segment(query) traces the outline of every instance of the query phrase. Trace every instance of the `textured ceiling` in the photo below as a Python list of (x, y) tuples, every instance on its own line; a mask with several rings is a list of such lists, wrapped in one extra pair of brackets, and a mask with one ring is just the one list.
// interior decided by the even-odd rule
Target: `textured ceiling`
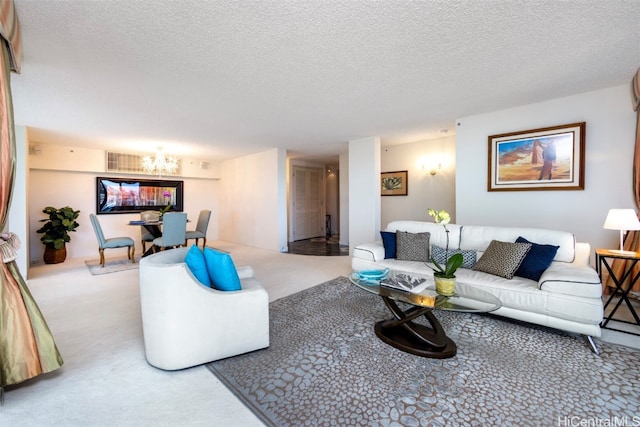
[(24, 56), (22, 74), (11, 76), (16, 124), (29, 126), (31, 140), (133, 151), (153, 151), (157, 145), (178, 156), (224, 159), (281, 146), (300, 156), (324, 156), (346, 151), (347, 140), (379, 135), (385, 145), (434, 138), (445, 128), (454, 134), (456, 118), (628, 83), (640, 63), (640, 1), (546, 0), (427, 1), (287, 0), (258, 1), (240, 0), (15, 0), (23, 34)]

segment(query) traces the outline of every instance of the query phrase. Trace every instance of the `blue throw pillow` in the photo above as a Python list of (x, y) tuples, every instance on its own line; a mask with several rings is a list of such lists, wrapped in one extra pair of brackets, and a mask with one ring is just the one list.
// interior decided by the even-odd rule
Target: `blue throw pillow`
[(461, 266), (462, 268), (471, 269), (476, 263), (477, 259), (477, 255), (475, 250), (450, 249), (447, 252), (446, 248), (443, 248), (436, 245), (431, 245), (431, 256), (436, 262), (442, 266), (446, 265), (447, 260), (453, 255), (459, 253), (463, 255), (463, 263)]
[(391, 232), (381, 231), (380, 233), (382, 238), (383, 244), (385, 251), (385, 259), (396, 258), (396, 232)]
[(209, 276), (215, 289), (225, 291), (234, 291), (241, 290), (241, 283), (232, 259), (229, 254), (220, 252), (209, 248), (205, 248), (204, 255)]
[(211, 282), (207, 268), (204, 255), (201, 249), (194, 244), (191, 247), (187, 253), (185, 260), (186, 265), (199, 282), (208, 287), (211, 287)]
[(537, 244), (529, 241), (522, 237), (518, 237), (515, 243), (529, 243), (532, 245), (530, 250), (515, 273), (516, 276), (527, 278), (535, 281), (539, 281), (540, 277), (551, 264), (560, 246), (541, 244)]

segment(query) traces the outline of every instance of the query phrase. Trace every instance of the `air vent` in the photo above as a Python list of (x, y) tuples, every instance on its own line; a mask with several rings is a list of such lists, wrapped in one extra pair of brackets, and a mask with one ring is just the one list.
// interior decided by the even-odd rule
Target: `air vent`
[[(149, 173), (145, 171), (142, 166), (142, 158), (145, 156), (133, 154), (112, 152), (107, 151), (106, 156), (106, 172), (140, 174), (149, 175)], [(178, 169), (175, 175), (181, 176), (181, 161), (177, 159), (178, 165)]]

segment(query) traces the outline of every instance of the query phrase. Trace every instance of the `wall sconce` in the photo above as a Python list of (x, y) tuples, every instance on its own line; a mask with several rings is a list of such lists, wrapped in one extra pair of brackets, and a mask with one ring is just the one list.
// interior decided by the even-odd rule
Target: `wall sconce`
[(424, 163), (422, 166), (423, 171), (427, 172), (432, 176), (436, 175), (438, 171), (440, 171), (442, 167), (442, 163), (439, 161), (435, 162)]

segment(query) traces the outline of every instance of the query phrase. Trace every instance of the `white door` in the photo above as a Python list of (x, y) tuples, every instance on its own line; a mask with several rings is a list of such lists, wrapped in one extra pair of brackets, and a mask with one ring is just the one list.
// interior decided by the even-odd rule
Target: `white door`
[(325, 235), (325, 197), (324, 176), (323, 169), (295, 166), (292, 169), (292, 200), (293, 220), (292, 227), (293, 231), (292, 236), (292, 241), (302, 240)]

